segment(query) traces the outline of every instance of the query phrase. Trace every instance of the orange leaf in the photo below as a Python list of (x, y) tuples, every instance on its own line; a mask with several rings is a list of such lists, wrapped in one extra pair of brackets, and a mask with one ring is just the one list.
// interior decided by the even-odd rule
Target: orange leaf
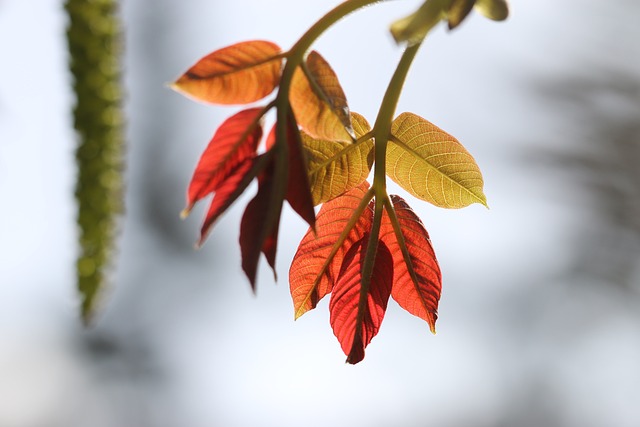
[(299, 125), (312, 138), (334, 141), (342, 141), (349, 142), (356, 138), (351, 124), (351, 118), (346, 98), (335, 73), (328, 63), (319, 53), (312, 51), (303, 65), (304, 69), (300, 68), (296, 70), (292, 79), (289, 97), (291, 105)]
[(278, 85), (281, 73), (282, 63), (282, 53), (280, 47), (269, 41), (255, 40), (235, 44), (216, 51), (202, 58), (172, 84), (172, 88), (197, 100), (217, 104), (246, 104), (262, 99), (273, 91)]
[(186, 215), (197, 201), (217, 190), (221, 183), (232, 175), (240, 164), (255, 156), (257, 146), (262, 136), (262, 128), (258, 123), (262, 113), (262, 108), (252, 108), (240, 112), (227, 119), (218, 129), (199, 160), (188, 188), (187, 197), (187, 206), (183, 214)]
[(367, 249), (368, 240), (368, 233), (364, 238), (360, 240), (347, 251), (336, 283), (333, 289), (329, 306), (330, 314), (330, 320), (334, 333), (347, 357), (347, 362), (353, 364), (357, 363), (363, 359), (365, 348), (378, 332), (383, 319), (391, 292), (394, 275), (394, 263), (391, 253), (383, 241), (379, 241), (368, 291), (362, 288), (363, 277), (361, 273)]
[[(390, 217), (384, 214), (380, 237), (386, 244), (393, 255), (394, 273), (392, 295), (399, 305), (410, 313), (427, 321), (432, 332), (435, 333), (435, 324), (437, 317), (437, 308), (441, 290), (441, 272), (427, 231), (419, 218), (403, 199), (395, 194), (391, 197), (399, 229), (395, 231)], [(401, 231), (401, 237), (396, 233)]]
[[(365, 195), (369, 186), (366, 180), (363, 184), (336, 198), (324, 204), (321, 208), (316, 218), (316, 233), (310, 228), (303, 238), (293, 259), (289, 273), (290, 289), (294, 305), (295, 318), (316, 307), (318, 301), (330, 292), (334, 283), (338, 278), (344, 255), (351, 246), (363, 237), (364, 233), (369, 231), (372, 221), (372, 211), (368, 206), (364, 211), (331, 260), (328, 259), (336, 243), (348, 224)], [(325, 266), (326, 261), (330, 263)]]

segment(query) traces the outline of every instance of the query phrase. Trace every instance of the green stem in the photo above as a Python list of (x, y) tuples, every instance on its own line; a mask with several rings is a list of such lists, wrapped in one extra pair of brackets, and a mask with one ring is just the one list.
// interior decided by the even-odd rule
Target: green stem
[[(359, 9), (385, 0), (347, 0), (330, 11), (314, 24), (294, 45), (287, 54), (287, 58), (280, 82), (278, 93), (275, 100), (277, 110), (276, 127), (276, 140), (274, 148), (274, 185), (271, 197), (271, 205), (280, 205), (285, 198), (288, 178), (288, 148), (286, 143), (287, 127), (292, 115), (289, 103), (289, 90), (294, 73), (296, 69), (304, 59), (306, 53), (314, 42), (329, 28), (347, 15)], [(280, 211), (269, 210), (265, 219), (266, 226), (262, 230), (265, 238), (279, 219)]]
[(374, 182), (373, 186), (376, 192), (376, 199), (386, 197), (386, 149), (388, 140), (390, 136), (393, 117), (395, 113), (400, 95), (407, 75), (413, 61), (422, 43), (418, 43), (408, 47), (404, 52), (391, 79), (384, 96), (373, 128), (375, 143), (375, 161)]
[[(417, 43), (404, 51), (385, 93), (373, 130), (375, 141), (375, 165), (373, 190), (375, 194), (375, 204), (374, 217), (362, 269), (362, 276), (358, 310), (358, 320), (364, 316), (378, 247), (378, 242), (384, 208), (385, 204), (389, 202), (386, 190), (386, 150), (387, 142), (390, 136), (392, 122), (403, 85), (411, 65), (421, 44)], [(357, 321), (356, 326), (356, 337), (361, 331), (361, 321)]]
[[(387, 0), (347, 0), (330, 11), (313, 25), (294, 45), (289, 51), (287, 55), (287, 59), (281, 79), (278, 94), (276, 99), (278, 128), (277, 126), (276, 134), (282, 136), (278, 139), (283, 140), (286, 130), (286, 121), (289, 104), (288, 100), (290, 84), (294, 73), (297, 67), (303, 60), (306, 53), (314, 42), (327, 30), (333, 25), (349, 14), (364, 7)], [(284, 146), (282, 142), (277, 145)]]

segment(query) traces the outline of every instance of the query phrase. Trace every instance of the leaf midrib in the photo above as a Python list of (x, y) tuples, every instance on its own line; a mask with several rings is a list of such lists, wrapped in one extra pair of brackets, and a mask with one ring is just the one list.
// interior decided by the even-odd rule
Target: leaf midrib
[[(486, 205), (486, 200), (476, 194), (470, 189), (464, 186), (459, 182), (452, 178), (448, 175), (441, 171), (435, 166), (425, 159), (416, 151), (412, 148), (403, 142), (397, 137), (395, 135), (391, 135), (390, 142), (396, 145), (414, 157), (422, 164), (426, 165), (429, 169), (434, 171), (440, 176), (444, 177), (448, 181), (454, 184), (458, 187), (462, 189), (471, 196), (482, 205)], [(394, 170), (393, 174), (396, 175), (395, 170)]]

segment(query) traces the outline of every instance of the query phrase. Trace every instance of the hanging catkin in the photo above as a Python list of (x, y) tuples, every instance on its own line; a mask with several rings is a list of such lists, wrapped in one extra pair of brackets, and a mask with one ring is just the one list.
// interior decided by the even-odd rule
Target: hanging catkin
[(123, 208), (123, 159), (124, 143), (121, 76), (121, 27), (118, 16), (118, 9), (116, 0), (67, 0), (65, 6), (69, 19), (67, 34), (70, 57), (70, 68), (73, 76), (76, 101), (74, 112), (74, 126), (77, 132), (78, 143), (76, 152), (77, 176), (75, 195), (77, 201), (80, 250), (77, 261), (78, 290), (81, 296), (81, 312), (84, 322), (90, 322), (97, 298), (104, 286), (106, 271), (113, 253), (117, 219)]

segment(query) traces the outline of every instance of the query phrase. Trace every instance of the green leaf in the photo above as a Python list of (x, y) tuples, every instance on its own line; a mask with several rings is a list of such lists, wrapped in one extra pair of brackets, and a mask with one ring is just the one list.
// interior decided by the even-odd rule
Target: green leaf
[(477, 0), (475, 5), (475, 9), (480, 13), (486, 17), (493, 20), (498, 21), (504, 20), (508, 17), (509, 13), (509, 8), (507, 0)]
[(446, 1), (442, 0), (426, 0), (417, 11), (406, 17), (392, 23), (390, 30), (394, 38), (397, 43), (407, 42), (408, 45), (416, 44), (422, 41), (433, 27), (446, 17), (445, 10), (445, 5)]
[(449, 29), (456, 28), (467, 16), (473, 8), (473, 7), (477, 0), (452, 0), (447, 13), (448, 23)]
[(392, 136), (387, 148), (387, 174), (397, 183), (414, 196), (440, 207), (449, 208), (461, 208), (474, 203), (486, 205), (486, 197), (483, 192), (483, 180), (480, 170), (471, 154), (452, 136), (426, 120), (412, 113), (402, 113), (392, 124)]

